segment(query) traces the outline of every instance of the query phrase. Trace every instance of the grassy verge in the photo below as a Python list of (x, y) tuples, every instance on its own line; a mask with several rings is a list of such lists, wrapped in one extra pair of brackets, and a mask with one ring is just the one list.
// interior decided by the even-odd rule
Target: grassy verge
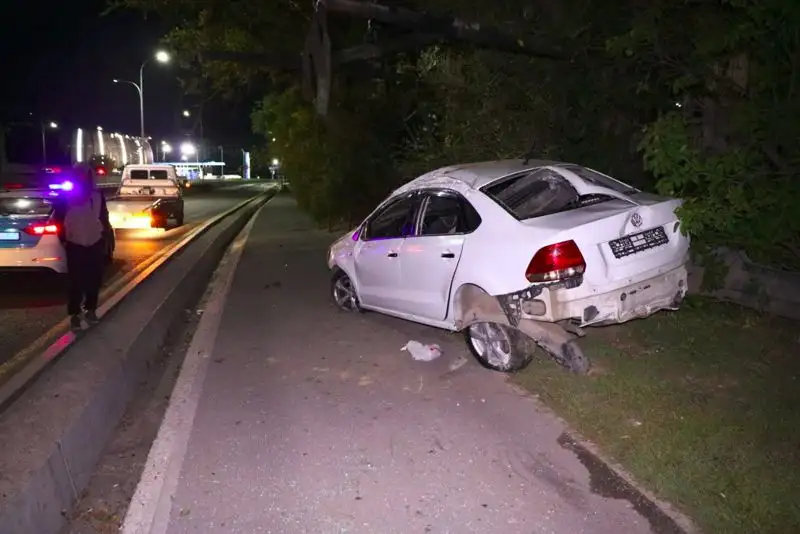
[(679, 313), (665, 313), (621, 326), (592, 330), (582, 344), (597, 369), (588, 377), (570, 375), (550, 362), (536, 363), (515, 377), (516, 381), (533, 392), (618, 463), (630, 471), (637, 481), (690, 515), (705, 533), (752, 534), (800, 532), (800, 330), (796, 323), (765, 316), (733, 306), (692, 298)]

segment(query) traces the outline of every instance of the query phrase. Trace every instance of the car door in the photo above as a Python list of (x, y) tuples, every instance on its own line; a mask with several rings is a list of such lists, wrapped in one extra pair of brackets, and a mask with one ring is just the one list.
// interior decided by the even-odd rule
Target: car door
[(404, 242), (400, 262), (401, 293), (400, 311), (417, 317), (440, 321), (446, 318), (452, 281), (458, 265), (465, 240), (480, 224), (480, 216), (464, 197), (453, 191), (440, 190), (427, 192), (421, 203), (421, 211), (416, 234)]
[(419, 196), (414, 194), (401, 197), (387, 204), (365, 223), (360, 233), (359, 240), (354, 248), (354, 260), (357, 288), (361, 302), (365, 306), (395, 311), (398, 301), (400, 278), (399, 258), (405, 237), (413, 234), (416, 209), (419, 203)]

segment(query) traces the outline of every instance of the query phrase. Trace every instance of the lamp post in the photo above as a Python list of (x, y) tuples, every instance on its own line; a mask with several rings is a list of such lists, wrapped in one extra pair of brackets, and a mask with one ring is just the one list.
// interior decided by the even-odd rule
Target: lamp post
[(139, 98), (140, 120), (140, 133), (141, 137), (144, 137), (144, 125), (143, 102), (143, 92), (141, 86), (135, 82), (127, 80), (117, 79), (113, 79), (113, 83), (120, 84), (127, 84), (133, 86), (137, 90)]
[(55, 122), (51, 121), (46, 124), (43, 120), (40, 120), (40, 124), (42, 147), (42, 162), (43, 166), (47, 164), (47, 158), (46, 135), (46, 127), (53, 129), (57, 129), (59, 125)]
[[(139, 96), (140, 126), (140, 137), (145, 140), (144, 115), (143, 86), (143, 77), (144, 67), (151, 61), (148, 59), (141, 64), (139, 71), (139, 80), (138, 84), (130, 80), (114, 79), (113, 83), (123, 83), (131, 85), (136, 88)], [(164, 51), (157, 51), (154, 57), (158, 63), (167, 63), (170, 61), (170, 57), (168, 53)]]

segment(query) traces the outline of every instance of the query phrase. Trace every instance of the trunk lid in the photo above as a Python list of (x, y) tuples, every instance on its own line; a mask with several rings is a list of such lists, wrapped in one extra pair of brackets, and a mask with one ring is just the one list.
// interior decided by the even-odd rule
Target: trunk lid
[(38, 235), (33, 235), (25, 232), (26, 228), (36, 225), (45, 225), (50, 221), (53, 209), (50, 199), (34, 197), (21, 197), (8, 197), (0, 198), (0, 249), (27, 248), (35, 247), (42, 238)]
[(632, 195), (623, 201), (623, 196), (614, 194), (615, 198), (571, 210), (524, 221), (524, 225), (552, 231), (552, 243), (574, 240), (584, 256), (587, 265), (584, 277), (592, 286), (623, 280), (636, 280), (638, 275), (662, 268), (666, 269), (673, 268), (685, 261), (689, 240), (681, 234), (675, 210), (682, 204), (680, 200), (641, 194)]

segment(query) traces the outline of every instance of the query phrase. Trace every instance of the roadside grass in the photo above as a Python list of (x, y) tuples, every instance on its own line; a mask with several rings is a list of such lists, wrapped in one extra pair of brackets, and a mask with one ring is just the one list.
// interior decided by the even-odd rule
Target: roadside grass
[(574, 376), (549, 361), (538, 361), (515, 376), (514, 380), (541, 398), (583, 435), (632, 474), (636, 481), (691, 516), (704, 533), (756, 534), (800, 532), (800, 329), (796, 323), (701, 298), (691, 298), (678, 313), (664, 313), (622, 326), (592, 329), (581, 344), (596, 368), (589, 376)]

